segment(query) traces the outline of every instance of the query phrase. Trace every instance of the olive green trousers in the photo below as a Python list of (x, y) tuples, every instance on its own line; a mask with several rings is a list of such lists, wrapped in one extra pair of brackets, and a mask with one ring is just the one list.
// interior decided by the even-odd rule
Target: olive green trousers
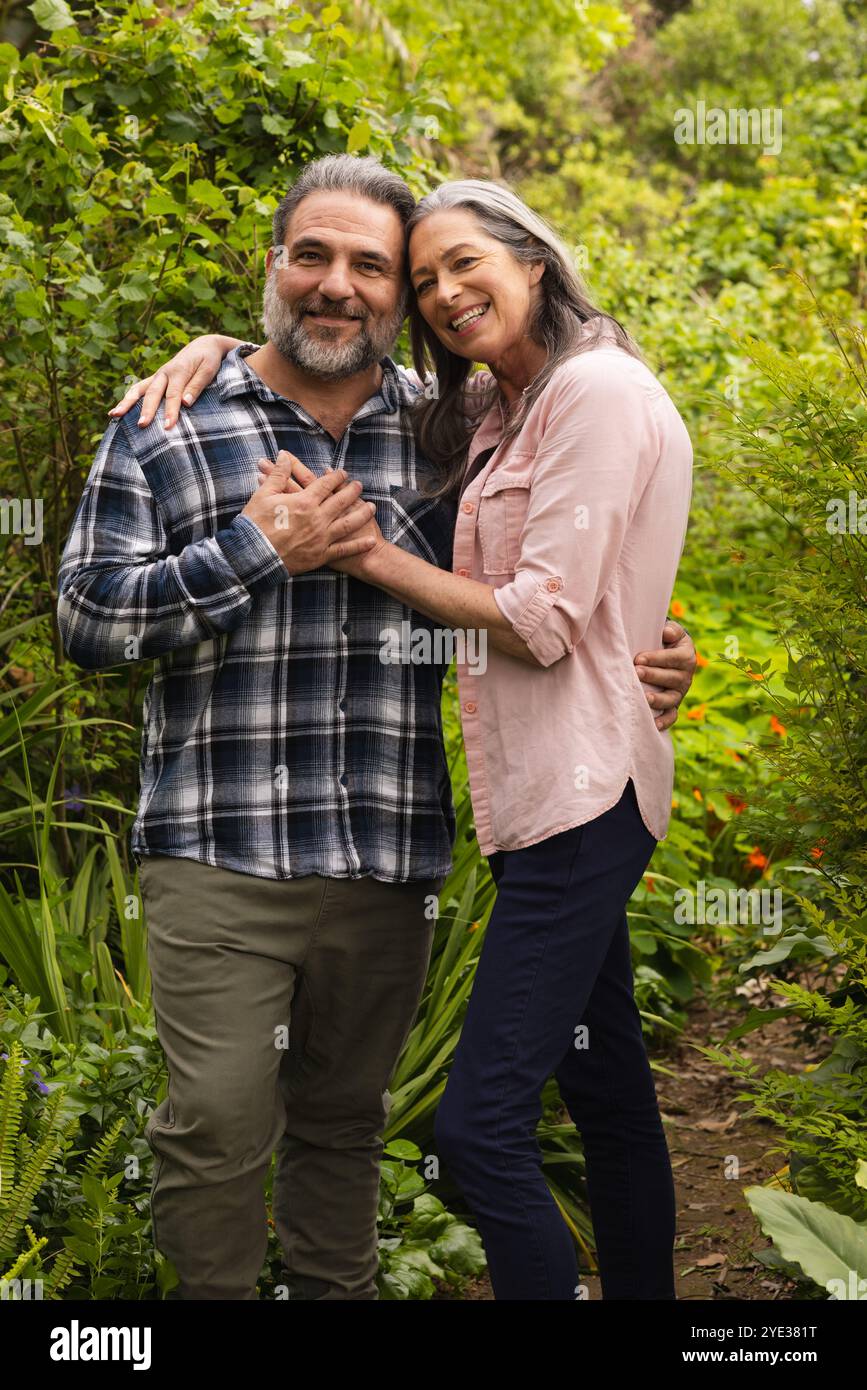
[(180, 1299), (255, 1300), (267, 1248), (265, 1180), (276, 1149), (272, 1214), (284, 1256), (287, 1287), (280, 1296), (298, 1299), (377, 1299), (379, 1167), (390, 1098), (387, 1087), (415, 1017), (429, 962), (440, 879), (397, 884), (372, 879), (326, 879), (314, 874), (282, 882), (210, 866), (190, 858), (138, 856), (140, 888), (145, 908), (157, 1033), (168, 1063), (168, 1094), (149, 1117), (144, 1134), (154, 1155), (151, 1203), (155, 1245), (178, 1269)]

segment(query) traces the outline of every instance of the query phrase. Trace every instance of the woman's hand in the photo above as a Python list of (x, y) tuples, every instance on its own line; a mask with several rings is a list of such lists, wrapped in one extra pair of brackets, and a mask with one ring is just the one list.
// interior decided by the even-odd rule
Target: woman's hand
[[(352, 530), (347, 529), (346, 535), (354, 541), (367, 541), (367, 548), (359, 553), (341, 560), (328, 561), (330, 567), (362, 579), (364, 578), (364, 561), (386, 543), (375, 517), (375, 505), (370, 502), (359, 502), (358, 506), (346, 518), (348, 526), (352, 522)], [(279, 451), (276, 462), (260, 460), (258, 464), (260, 484), (275, 471), (281, 471), (304, 489), (316, 480), (316, 475), (288, 451)], [(367, 509), (367, 519), (358, 522), (362, 506)]]
[(107, 413), (113, 418), (121, 418), (139, 399), (144, 398), (138, 422), (139, 427), (145, 427), (151, 423), (160, 402), (165, 395), (165, 408), (164, 429), (170, 429), (176, 424), (181, 404), (191, 405), (218, 374), (224, 356), (242, 340), (218, 334), (209, 334), (194, 338), (153, 375), (133, 384), (121, 400)]

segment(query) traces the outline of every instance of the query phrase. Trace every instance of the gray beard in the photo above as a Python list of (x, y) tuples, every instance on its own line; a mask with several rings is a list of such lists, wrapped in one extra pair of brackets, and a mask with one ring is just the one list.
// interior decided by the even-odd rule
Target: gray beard
[[(379, 362), (394, 346), (404, 318), (404, 308), (402, 304), (391, 318), (370, 322), (369, 316), (362, 319), (357, 333), (347, 343), (339, 340), (343, 330), (322, 328), (323, 338), (317, 340), (307, 331), (304, 314), (319, 303), (316, 296), (310, 296), (301, 306), (295, 307), (287, 303), (277, 292), (274, 272), (266, 276), (263, 297), (263, 326), (269, 340), (283, 357), (296, 367), (323, 381), (343, 380), (369, 368)], [(329, 313), (336, 317), (349, 316), (340, 304), (328, 305)]]

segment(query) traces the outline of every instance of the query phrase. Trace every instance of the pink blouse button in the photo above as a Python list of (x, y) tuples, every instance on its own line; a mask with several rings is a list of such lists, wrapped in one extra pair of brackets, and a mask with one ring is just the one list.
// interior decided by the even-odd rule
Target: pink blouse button
[(462, 505), (462, 512), (469, 514), (474, 511), (474, 505), (470, 502), (464, 502)]
[(549, 592), (557, 592), (562, 586), (560, 580), (554, 579), (549, 579), (546, 583), (546, 587)]
[(466, 712), (471, 714), (477, 712), (477, 705), (474, 701), (469, 701), (465, 703), (464, 708)]
[(465, 577), (469, 577), (469, 570), (466, 568), (459, 568), (457, 571), (458, 576)]

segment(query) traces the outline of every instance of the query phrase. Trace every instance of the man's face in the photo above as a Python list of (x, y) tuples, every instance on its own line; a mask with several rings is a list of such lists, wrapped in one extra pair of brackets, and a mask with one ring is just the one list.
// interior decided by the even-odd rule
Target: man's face
[(405, 315), (407, 291), (404, 266), (404, 235), (401, 220), (392, 208), (349, 193), (319, 192), (307, 195), (296, 208), (287, 226), (284, 247), (269, 250), (263, 304), (263, 324), (269, 340), (289, 362), (321, 380), (342, 380), (375, 365), (393, 346)]

